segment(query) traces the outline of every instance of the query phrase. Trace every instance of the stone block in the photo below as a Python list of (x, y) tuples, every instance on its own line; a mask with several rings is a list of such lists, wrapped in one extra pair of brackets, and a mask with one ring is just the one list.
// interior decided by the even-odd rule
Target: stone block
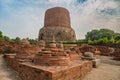
[(101, 62), (101, 60), (99, 59), (94, 59), (96, 60), (92, 60), (93, 66), (95, 68), (99, 66)]

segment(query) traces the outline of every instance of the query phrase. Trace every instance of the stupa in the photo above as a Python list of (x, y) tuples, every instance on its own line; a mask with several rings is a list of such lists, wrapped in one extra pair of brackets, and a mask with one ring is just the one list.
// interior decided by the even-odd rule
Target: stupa
[(69, 11), (67, 9), (60, 7), (53, 7), (55, 8), (51, 8), (46, 11), (45, 14), (44, 27), (40, 29), (39, 34), (39, 35), (38, 39), (40, 40), (44, 40), (46, 42), (50, 41), (49, 39), (54, 35), (55, 38), (57, 42), (60, 41), (76, 41), (76, 38), (75, 31), (71, 28), (70, 17)]
[[(92, 67), (92, 62), (88, 61), (82, 61), (81, 58), (81, 54), (83, 53), (80, 53), (79, 49), (75, 48), (70, 49), (66, 50), (61, 42), (62, 41), (75, 41), (76, 39), (75, 33), (73, 29), (71, 28), (70, 19), (69, 13), (67, 9), (60, 7), (56, 7), (47, 10), (45, 16), (45, 21), (44, 26), (41, 30), (40, 28), (39, 37), (39, 44), (37, 44), (43, 48), (39, 50), (39, 52), (35, 53), (34, 58), (33, 56), (31, 61), (31, 56), (29, 56), (29, 52), (30, 54), (33, 50), (31, 49), (35, 47), (35, 46), (31, 48), (30, 46), (25, 46), (29, 44), (29, 43), (23, 41), (23, 43), (27, 43), (23, 45), (20, 50), (23, 51), (25, 48), (25, 51), (23, 52), (19, 52), (23, 54), (16, 53), (18, 54), (15, 57), (11, 58), (11, 56), (6, 56), (6, 59), (10, 66), (19, 73), (19, 75), (22, 79), (23, 80), (80, 80), (84, 77), (87, 72), (91, 71)], [(31, 51), (28, 51), (29, 50)]]
[(49, 40), (49, 44), (45, 47), (47, 48), (43, 49), (37, 54), (36, 55), (34, 59), (34, 63), (38, 65), (45, 66), (65, 66), (70, 64), (70, 56), (66, 53), (68, 52), (65, 52), (62, 46), (59, 46), (60, 48), (57, 47), (56, 42), (54, 36), (53, 36), (51, 40), (50, 42)]

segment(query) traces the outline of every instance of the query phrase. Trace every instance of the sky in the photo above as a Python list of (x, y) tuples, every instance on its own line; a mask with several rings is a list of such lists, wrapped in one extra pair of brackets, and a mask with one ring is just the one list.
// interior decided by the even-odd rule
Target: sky
[(55, 7), (63, 7), (69, 10), (71, 19), (71, 27), (75, 30), (77, 39), (81, 39), (85, 38), (86, 33), (94, 29), (98, 29), (105, 28), (113, 30), (116, 32), (120, 33), (120, 0), (0, 0), (0, 31), (4, 32), (3, 33), (3, 35), (9, 36), (11, 38), (19, 37), (22, 38), (26, 38), (28, 37), (34, 39), (38, 37), (39, 29), (43, 27), (44, 25), (44, 19), (45, 11), (50, 8)]

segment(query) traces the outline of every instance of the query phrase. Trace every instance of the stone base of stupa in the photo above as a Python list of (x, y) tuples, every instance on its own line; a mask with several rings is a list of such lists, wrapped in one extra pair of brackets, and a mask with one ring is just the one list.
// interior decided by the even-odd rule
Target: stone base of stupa
[(45, 27), (41, 28), (39, 34), (39, 39), (38, 37), (39, 41), (41, 40), (45, 40), (43, 41), (47, 42), (51, 41), (48, 39), (52, 39), (50, 38), (54, 35), (55, 38), (57, 42), (62, 41), (71, 41), (75, 42), (76, 40), (75, 31), (71, 28), (67, 27), (55, 26), (53, 27)]
[(87, 72), (91, 71), (92, 67), (92, 63), (88, 61), (81, 61), (83, 62), (79, 61), (73, 61), (75, 62), (71, 63), (71, 65), (67, 66), (38, 66), (33, 64), (27, 63), (25, 63), (21, 64), (24, 65), (20, 68), (22, 68), (21, 71), (20, 75), (22, 79), (23, 78), (25, 80), (79, 80), (83, 78)]

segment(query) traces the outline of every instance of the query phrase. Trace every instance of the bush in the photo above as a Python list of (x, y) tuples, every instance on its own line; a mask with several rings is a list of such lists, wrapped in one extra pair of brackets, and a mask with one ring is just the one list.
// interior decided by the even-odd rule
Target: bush
[(93, 44), (94, 42), (93, 41), (89, 39), (88, 42), (88, 44)]
[(115, 44), (120, 44), (120, 40), (119, 40), (115, 42), (117, 43)]

